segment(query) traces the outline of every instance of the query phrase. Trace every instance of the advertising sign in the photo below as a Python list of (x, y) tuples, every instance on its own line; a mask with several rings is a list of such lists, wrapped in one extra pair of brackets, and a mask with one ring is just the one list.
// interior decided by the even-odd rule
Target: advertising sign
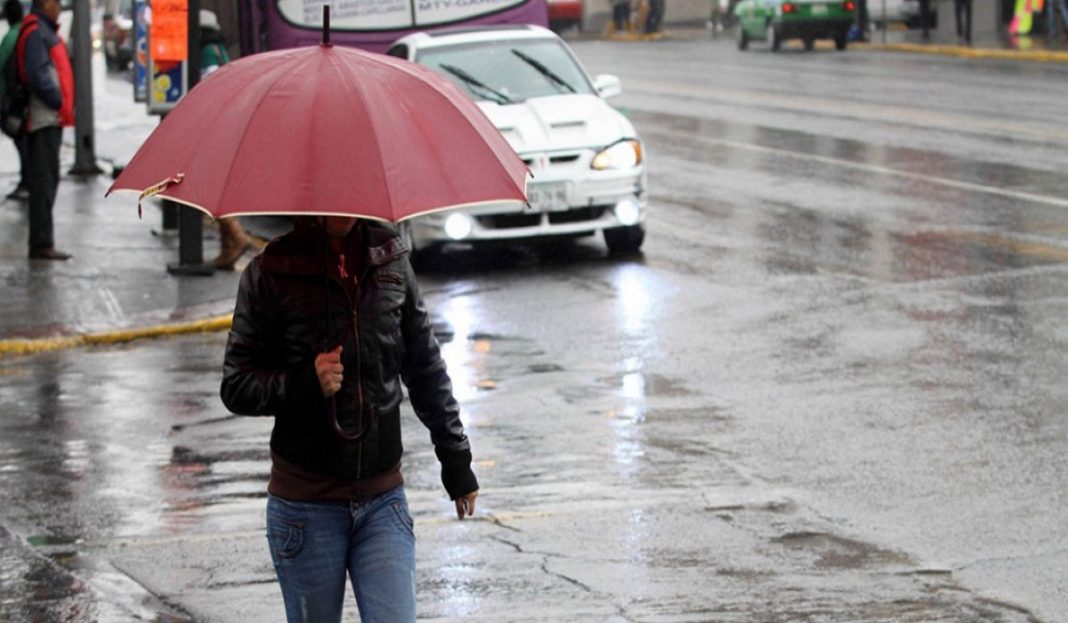
[(135, 102), (146, 102), (148, 87), (147, 69), (148, 65), (148, 35), (147, 20), (149, 16), (148, 3), (144, 0), (135, 0), (134, 7), (134, 57), (132, 67)]
[(187, 62), (162, 61), (158, 63), (150, 58), (148, 73), (150, 80), (148, 92), (148, 112), (154, 114), (165, 113), (173, 108), (185, 93), (186, 89)]
[(186, 92), (187, 88), (188, 17), (186, 0), (151, 0), (150, 10), (145, 12), (148, 27), (147, 104), (149, 114), (162, 114), (172, 109)]
[(150, 38), (151, 54), (154, 61), (185, 61), (188, 57), (188, 5), (186, 0), (152, 0), (152, 17), (150, 27)]
[(331, 28), (350, 31), (404, 29), (427, 27), (472, 19), (488, 14), (522, 5), (529, 0), (335, 0), (326, 4), (322, 0), (277, 0), (279, 10), (288, 21), (301, 26), (317, 28), (322, 24), (322, 5), (331, 4)]

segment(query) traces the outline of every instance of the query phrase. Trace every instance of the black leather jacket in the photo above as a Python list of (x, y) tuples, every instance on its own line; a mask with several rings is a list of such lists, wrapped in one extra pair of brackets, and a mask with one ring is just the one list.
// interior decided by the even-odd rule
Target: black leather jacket
[[(236, 414), (276, 416), (270, 443), (272, 451), (295, 466), (343, 480), (362, 480), (397, 466), (402, 454), (399, 408), (402, 398), (401, 379), (407, 387), (414, 410), (429, 431), (442, 467), (442, 480), (452, 499), (477, 490), (477, 482), (470, 468), (471, 454), (449, 378), (403, 243), (388, 226), (366, 222), (352, 230), (346, 245), (355, 253), (363, 253), (361, 274), (356, 275), (355, 301), (336, 277), (328, 276), (328, 243), (322, 228), (306, 219), (299, 219), (294, 231), (275, 240), (248, 265), (241, 279), (225, 357), (221, 394), (225, 406)], [(335, 398), (336, 418), (345, 433), (367, 427), (360, 441), (349, 441), (337, 434), (328, 400), (323, 398), (314, 367), (315, 356), (342, 344), (343, 383)]]

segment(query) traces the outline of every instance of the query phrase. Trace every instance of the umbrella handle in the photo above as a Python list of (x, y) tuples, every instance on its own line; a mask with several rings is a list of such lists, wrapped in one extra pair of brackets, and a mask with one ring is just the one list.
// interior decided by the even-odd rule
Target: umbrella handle
[(342, 440), (348, 442), (354, 442), (361, 441), (366, 435), (370, 428), (370, 422), (373, 411), (372, 405), (366, 405), (363, 411), (360, 415), (360, 425), (355, 433), (351, 433), (345, 430), (340, 424), (337, 418), (336, 411), (336, 401), (334, 396), (331, 396), (330, 400), (328, 417), (335, 433)]

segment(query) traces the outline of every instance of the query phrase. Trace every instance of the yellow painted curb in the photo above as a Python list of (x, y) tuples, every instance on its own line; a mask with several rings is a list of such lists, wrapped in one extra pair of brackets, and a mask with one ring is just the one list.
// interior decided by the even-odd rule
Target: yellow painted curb
[(860, 49), (891, 51), (949, 56), (964, 58), (1012, 60), (1038, 62), (1068, 62), (1068, 52), (1064, 51), (1044, 50), (1019, 50), (978, 48), (959, 46), (903, 43), (891, 44), (856, 44), (851, 43), (850, 47), (855, 46)]
[(211, 318), (193, 321), (133, 329), (36, 339), (10, 339), (0, 340), (0, 356), (32, 354), (80, 347), (126, 343), (133, 341), (194, 333), (218, 332), (228, 330), (232, 322), (232, 315), (228, 314)]

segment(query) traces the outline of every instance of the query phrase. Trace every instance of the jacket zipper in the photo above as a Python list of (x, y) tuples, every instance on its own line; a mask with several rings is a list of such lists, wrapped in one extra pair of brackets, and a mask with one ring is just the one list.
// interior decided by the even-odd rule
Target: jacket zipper
[[(361, 429), (363, 422), (364, 401), (362, 387), (362, 363), (359, 318), (358, 311), (359, 287), (362, 281), (357, 276), (353, 276), (353, 291), (356, 301), (350, 301), (354, 330), (354, 337), (356, 345), (357, 381), (357, 430)], [(359, 480), (362, 474), (362, 460), (364, 441), (361, 437), (357, 447), (357, 467), (356, 480)]]
[[(357, 304), (339, 279), (331, 275), (331, 279), (341, 287), (346, 300), (349, 304), (350, 315), (352, 322), (354, 339), (356, 347), (355, 351), (356, 363), (357, 417), (357, 430), (359, 430), (363, 417), (362, 365), (361, 344), (359, 333), (359, 322)], [(356, 480), (359, 480), (362, 474), (362, 453), (364, 442), (362, 438), (357, 443), (357, 467)], [(358, 299), (360, 280), (353, 276), (354, 291)]]

